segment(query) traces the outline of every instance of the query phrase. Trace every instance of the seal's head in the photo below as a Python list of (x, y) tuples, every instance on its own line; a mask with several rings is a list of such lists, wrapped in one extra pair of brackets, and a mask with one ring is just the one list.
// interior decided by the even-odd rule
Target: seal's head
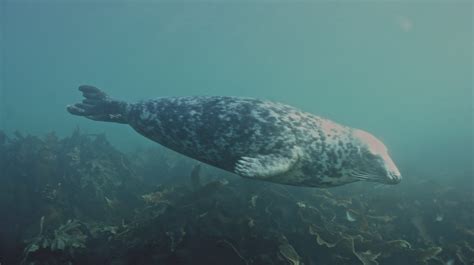
[(363, 180), (378, 182), (386, 184), (398, 184), (401, 180), (401, 175), (398, 169), (388, 153), (387, 149), (383, 143), (371, 134), (357, 129), (353, 131), (353, 137), (357, 143), (359, 163), (352, 173), (354, 177)]

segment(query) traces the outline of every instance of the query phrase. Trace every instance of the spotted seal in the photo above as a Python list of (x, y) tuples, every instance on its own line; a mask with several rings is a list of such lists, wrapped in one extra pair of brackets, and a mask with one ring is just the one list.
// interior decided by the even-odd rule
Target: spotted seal
[(95, 120), (128, 124), (140, 134), (164, 146), (189, 157), (244, 177), (297, 186), (326, 187), (336, 186), (361, 180), (373, 181), (388, 184), (400, 183), (401, 175), (383, 143), (367, 132), (347, 127), (284, 104), (251, 98), (217, 96), (183, 97), (166, 97), (130, 103), (113, 99), (96, 87), (86, 85), (78, 87), (85, 99), (80, 103), (68, 106), (67, 110), (72, 114)]

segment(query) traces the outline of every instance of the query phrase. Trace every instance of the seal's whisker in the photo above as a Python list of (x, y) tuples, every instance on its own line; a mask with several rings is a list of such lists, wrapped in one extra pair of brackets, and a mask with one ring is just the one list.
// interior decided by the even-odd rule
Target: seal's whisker
[(351, 175), (357, 179), (360, 180), (370, 180), (375, 179), (375, 176), (372, 174), (358, 170), (353, 170)]
[(354, 177), (359, 180), (370, 181), (376, 181), (381, 178), (373, 174), (368, 174), (368, 173), (366, 174), (353, 174)]

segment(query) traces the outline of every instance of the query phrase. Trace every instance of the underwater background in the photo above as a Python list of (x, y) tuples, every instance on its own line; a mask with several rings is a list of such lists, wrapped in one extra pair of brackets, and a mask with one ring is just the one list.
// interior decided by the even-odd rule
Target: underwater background
[[(469, 1), (356, 1), (352, 2), (220, 1), (52, 1), (2, 0), (0, 7), (0, 264), (351, 264), (474, 264), (473, 99), (473, 3)], [(385, 143), (404, 178), (396, 187), (360, 182), (330, 189), (298, 188), (247, 180), (193, 161), (166, 149), (137, 134), (128, 126), (93, 121), (69, 115), (64, 107), (79, 100), (77, 88), (81, 83), (97, 86), (116, 98), (131, 102), (161, 96), (222, 95), (253, 97), (282, 102), (346, 125), (371, 132)]]

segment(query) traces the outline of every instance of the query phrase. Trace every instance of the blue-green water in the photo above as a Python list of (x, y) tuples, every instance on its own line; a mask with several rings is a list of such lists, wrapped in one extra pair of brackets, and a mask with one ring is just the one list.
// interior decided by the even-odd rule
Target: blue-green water
[(2, 127), (9, 131), (19, 129), (37, 134), (54, 130), (66, 135), (78, 126), (92, 132), (106, 132), (113, 141), (125, 147), (144, 142), (124, 126), (96, 123), (69, 116), (63, 107), (77, 99), (76, 87), (81, 84), (92, 84), (102, 88), (114, 96), (131, 101), (162, 96), (201, 95), (228, 95), (258, 97), (283, 102), (351, 126), (368, 130), (384, 140), (399, 161), (416, 161), (424, 166), (438, 166), (436, 170), (469, 168), (472, 163), (472, 110), (473, 41), (472, 2), (441, 3), (413, 2), (385, 3), (237, 3), (211, 2), (207, 3), (99, 2), (68, 1), (64, 3), (40, 1), (2, 1)]
[(98, 86), (114, 97), (129, 101), (165, 96), (208, 95), (224, 95), (254, 97), (282, 102), (347, 125), (369, 131), (384, 141), (406, 179), (397, 188), (407, 188), (421, 175), (423, 179), (456, 182), (459, 176), (466, 177), (460, 185), (474, 188), (473, 179), (473, 3), (469, 1), (429, 1), (300, 2), (296, 3), (267, 1), (251, 2), (227, 1), (186, 2), (132, 1), (24, 1), (2, 0), (0, 4), (0, 49), (1, 55), (0, 82), (0, 129), (11, 135), (17, 130), (24, 134), (43, 135), (54, 130), (60, 137), (70, 136), (76, 127), (91, 134), (105, 133), (113, 145), (124, 152), (155, 145), (124, 125), (95, 122), (70, 115), (64, 107), (79, 100), (78, 85), (87, 84)]

